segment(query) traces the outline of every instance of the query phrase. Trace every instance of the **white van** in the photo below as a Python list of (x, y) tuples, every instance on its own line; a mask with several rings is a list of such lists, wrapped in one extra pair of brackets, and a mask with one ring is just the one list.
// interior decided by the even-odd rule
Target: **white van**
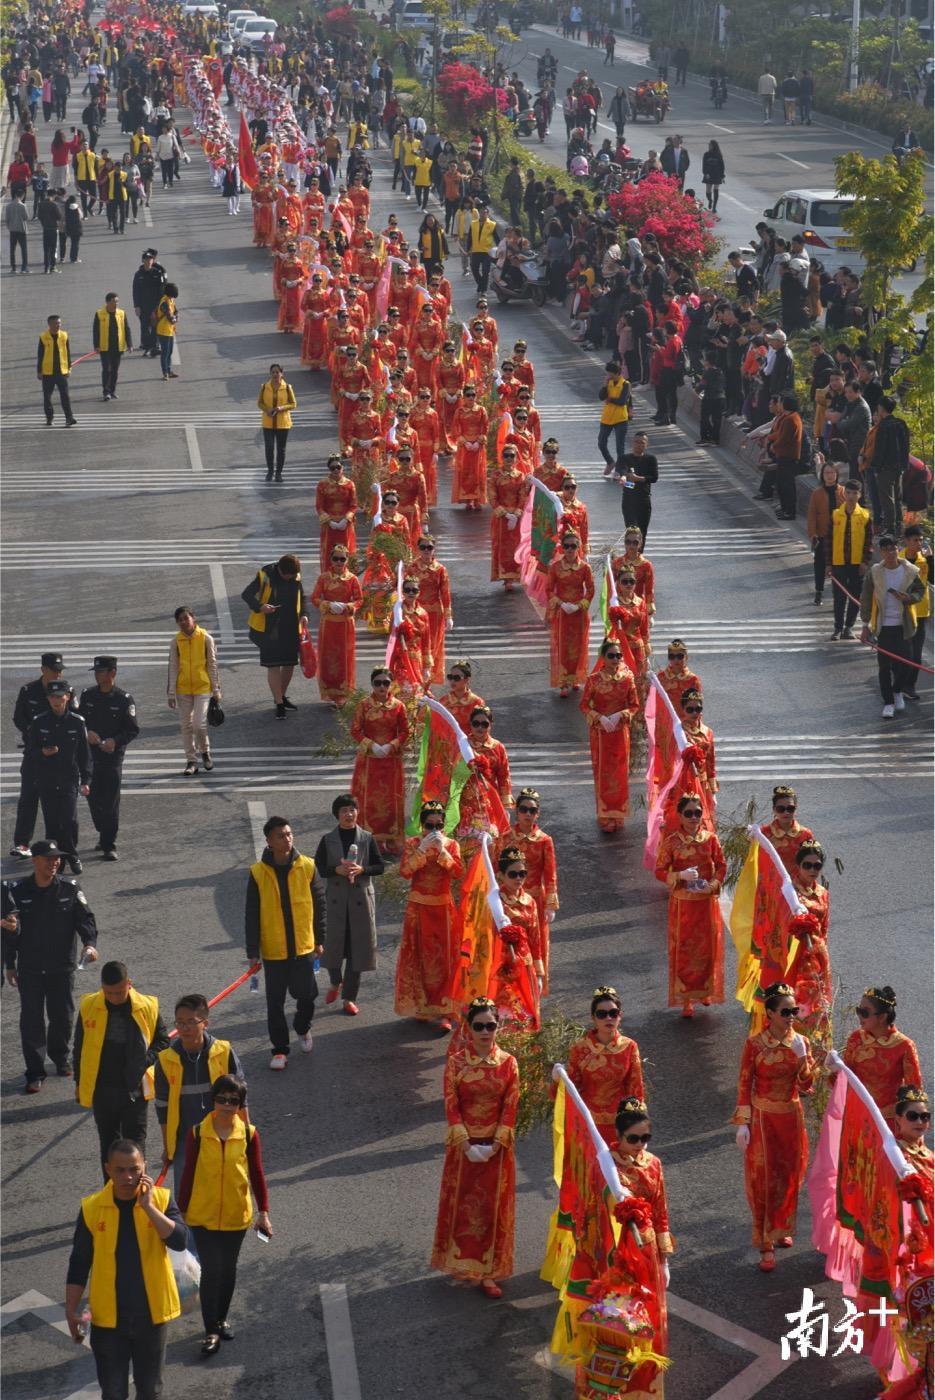
[(251, 9), (236, 9), (229, 10), (226, 17), (229, 34), (233, 37), (237, 32), (237, 21), (242, 18), (245, 20), (252, 17), (256, 17), (257, 12)]
[(240, 41), (248, 45), (257, 52), (263, 52), (265, 45), (266, 36), (274, 37), (278, 28), (278, 22), (267, 17), (254, 16), (247, 19), (240, 28), (238, 32)]
[(398, 12), (398, 27), (413, 28), (425, 30), (435, 29), (436, 18), (424, 8), (422, 0), (406, 0)]
[(858, 273), (864, 269), (863, 257), (856, 248), (850, 247), (850, 237), (841, 225), (841, 214), (853, 206), (853, 199), (842, 197), (833, 190), (804, 190), (788, 191), (780, 197), (774, 207), (764, 210), (764, 217), (779, 236), (786, 240), (798, 235), (802, 237), (811, 257), (819, 260), (827, 271), (833, 273), (844, 266)]

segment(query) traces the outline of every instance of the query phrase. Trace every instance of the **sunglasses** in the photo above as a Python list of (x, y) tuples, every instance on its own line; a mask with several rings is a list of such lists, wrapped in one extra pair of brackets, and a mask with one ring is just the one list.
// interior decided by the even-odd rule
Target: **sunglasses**
[(557, 449), (543, 449), (544, 455), (557, 456)]
[(497, 1030), (498, 1022), (478, 1022), (476, 1021), (472, 1023), (471, 1030), (481, 1033), (493, 1033)]
[(424, 829), (428, 831), (441, 831), (444, 825), (440, 822), (428, 822), (424, 824)]
[(578, 546), (576, 542), (570, 542), (563, 545), (563, 550), (567, 552), (572, 552), (577, 550)]
[(702, 811), (699, 809), (685, 809), (682, 814), (686, 819), (695, 820), (702, 818)]
[(627, 1143), (632, 1145), (641, 1144), (645, 1144), (651, 1141), (652, 1135), (650, 1132), (643, 1134), (627, 1134), (624, 1139)]
[(505, 451), (503, 455), (505, 460), (516, 460), (517, 454), (516, 452), (507, 452)]
[(860, 1006), (856, 1008), (856, 1013), (859, 1018), (864, 1019), (884, 1014), (871, 1008), (870, 1008)]
[(348, 557), (344, 555), (334, 554), (330, 557), (332, 562), (345, 563), (347, 558)]
[(378, 679), (372, 683), (375, 688), (387, 688), (391, 685), (391, 681), (388, 679)]
[(919, 1122), (928, 1123), (931, 1119), (931, 1113), (927, 1111), (906, 1110), (902, 1116), (906, 1118), (908, 1122)]
[(610, 660), (618, 660), (622, 659), (622, 652), (611, 652), (605, 654), (605, 659)]
[(685, 651), (674, 652), (670, 651), (668, 654), (668, 660), (683, 660), (687, 657)]
[(505, 872), (508, 878), (515, 879), (524, 879), (528, 872), (524, 869), (519, 870), (509, 870)]
[(214, 1100), (215, 1105), (220, 1105), (236, 1107), (240, 1107), (240, 1100), (238, 1096), (230, 1095), (218, 1095)]
[(593, 1014), (598, 1019), (606, 1020), (619, 1018), (620, 1012), (617, 1008), (612, 1009), (596, 1010)]
[(793, 1018), (799, 1014), (799, 1009), (796, 1005), (792, 1007), (785, 1007), (780, 1009), (779, 1014), (784, 1018)]
[(539, 808), (533, 805), (521, 805), (517, 807), (517, 811), (522, 814), (534, 814), (538, 813)]
[(774, 811), (778, 813), (791, 814), (796, 811), (796, 805), (792, 804), (774, 804)]
[(418, 589), (412, 588), (405, 588), (403, 591), (405, 596), (417, 596), (419, 591)]
[(477, 729), (490, 729), (490, 722), (485, 720), (479, 721), (471, 721), (471, 727)]
[(434, 546), (430, 544), (420, 544), (418, 547), (420, 551), (427, 552), (431, 552), (434, 548)]
[(701, 706), (686, 706), (686, 713), (691, 714), (701, 714), (703, 711)]
[(635, 578), (631, 576), (622, 576), (619, 581), (621, 587), (626, 588), (635, 588)]
[(823, 863), (819, 861), (820, 862), (801, 862), (801, 866), (802, 870), (819, 871), (823, 868)]

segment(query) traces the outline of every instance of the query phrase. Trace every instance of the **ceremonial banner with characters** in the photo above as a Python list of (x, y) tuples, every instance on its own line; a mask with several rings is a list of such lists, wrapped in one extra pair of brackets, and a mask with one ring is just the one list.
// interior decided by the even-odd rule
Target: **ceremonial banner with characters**
[(560, 498), (535, 477), (531, 477), (531, 489), (528, 493), (520, 524), (520, 542), (516, 551), (516, 559), (520, 566), (521, 578), (528, 596), (541, 620), (546, 618), (546, 575), (555, 552), (559, 531), (558, 527), (564, 512)]

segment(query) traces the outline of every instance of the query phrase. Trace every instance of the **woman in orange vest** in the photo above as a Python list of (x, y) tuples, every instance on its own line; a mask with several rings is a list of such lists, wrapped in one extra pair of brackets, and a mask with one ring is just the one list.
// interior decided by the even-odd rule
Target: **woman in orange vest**
[[(213, 1110), (189, 1132), (186, 1147), (186, 1161), (178, 1198), (180, 1210), (193, 1234), (201, 1264), (200, 1301), (206, 1334), (200, 1352), (209, 1357), (219, 1350), (221, 1338), (232, 1341), (234, 1334), (227, 1319), (236, 1283), (237, 1260), (251, 1220), (260, 1237), (270, 1238), (272, 1231), (268, 1209), (268, 1195), (257, 1128), (239, 1116), (246, 1103), (245, 1081), (226, 1074), (218, 1077), (211, 1087)], [(251, 1190), (257, 1207), (255, 1222), (250, 1198)]]

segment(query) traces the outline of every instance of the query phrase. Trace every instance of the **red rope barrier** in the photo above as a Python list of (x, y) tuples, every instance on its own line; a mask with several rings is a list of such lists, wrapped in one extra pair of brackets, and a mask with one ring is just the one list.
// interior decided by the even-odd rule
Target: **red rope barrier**
[[(919, 671), (935, 675), (935, 669), (924, 665), (909, 658), (892, 653), (873, 642), (864, 642), (861, 637), (861, 644), (889, 658), (908, 666), (914, 667)], [(859, 606), (860, 600), (850, 593), (839, 580), (832, 575), (832, 582), (837, 587), (854, 603)]]

